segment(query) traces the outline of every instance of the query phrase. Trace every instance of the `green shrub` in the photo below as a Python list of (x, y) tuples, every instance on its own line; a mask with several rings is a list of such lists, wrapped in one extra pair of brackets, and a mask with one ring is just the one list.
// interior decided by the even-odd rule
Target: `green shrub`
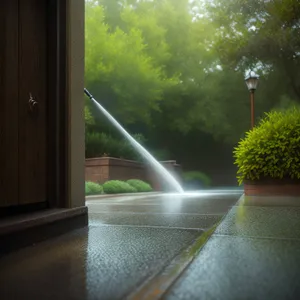
[(121, 145), (120, 141), (111, 137), (111, 136), (104, 133), (94, 132), (86, 132), (85, 144), (86, 146), (86, 156), (87, 158), (96, 157), (100, 157), (106, 154), (107, 155), (113, 157), (119, 157)]
[(211, 179), (205, 174), (199, 171), (189, 171), (187, 172), (183, 172), (182, 177), (183, 175), (183, 180), (188, 184), (197, 183), (197, 182), (202, 184), (203, 187), (209, 187), (211, 184)]
[(153, 190), (151, 186), (147, 183), (141, 180), (135, 179), (131, 179), (126, 182), (137, 190), (137, 192), (151, 192)]
[(259, 125), (252, 130), (246, 133), (246, 137), (240, 141), (234, 151), (235, 163), (238, 167), (238, 172), (237, 177), (240, 185), (244, 180), (275, 179), (300, 179), (300, 108), (294, 108), (284, 111), (278, 112), (274, 111), (267, 113), (265, 118), (260, 121)]
[(133, 193), (138, 191), (133, 187), (126, 182), (118, 180), (111, 180), (106, 182), (103, 185), (103, 189), (104, 193), (109, 194), (128, 193)]
[[(91, 132), (87, 131), (85, 139), (86, 150), (85, 154), (86, 158), (99, 157), (106, 155), (112, 157), (121, 158), (131, 160), (141, 160), (140, 156), (128, 141), (124, 139), (116, 138), (112, 136), (102, 132)], [(140, 143), (145, 143), (145, 138), (140, 134), (133, 134), (133, 137)]]
[(101, 185), (93, 182), (85, 182), (85, 194), (88, 195), (94, 195), (103, 193), (103, 189)]
[(85, 195), (91, 195), (91, 191), (89, 186), (87, 182), (85, 182)]
[(169, 160), (173, 156), (169, 150), (165, 149), (150, 149), (150, 151), (155, 158), (160, 161)]
[(85, 106), (84, 110), (85, 116), (85, 123), (87, 129), (90, 126), (95, 124), (94, 119), (92, 115), (88, 106)]
[(144, 136), (143, 134), (139, 133), (134, 133), (136, 134), (132, 134), (132, 136), (137, 142), (141, 144), (145, 144), (147, 140)]

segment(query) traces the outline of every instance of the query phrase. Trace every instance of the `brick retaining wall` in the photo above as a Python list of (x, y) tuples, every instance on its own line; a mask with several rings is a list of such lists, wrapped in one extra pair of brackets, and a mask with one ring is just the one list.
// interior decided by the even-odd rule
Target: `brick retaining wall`
[[(94, 158), (86, 159), (85, 166), (85, 177), (86, 181), (97, 182), (101, 184), (109, 180), (120, 180), (139, 179), (150, 183), (155, 191), (160, 191), (166, 189), (166, 185), (159, 177), (150, 167), (145, 164), (135, 161), (121, 159), (108, 157), (102, 157), (98, 158)], [(167, 161), (159, 162), (170, 172), (174, 175), (179, 182), (181, 182), (181, 170), (180, 165), (176, 164), (176, 161), (170, 160), (172, 161)]]

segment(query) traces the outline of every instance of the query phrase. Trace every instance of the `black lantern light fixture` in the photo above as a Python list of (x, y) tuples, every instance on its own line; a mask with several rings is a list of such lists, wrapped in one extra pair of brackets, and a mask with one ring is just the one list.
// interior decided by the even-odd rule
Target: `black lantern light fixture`
[(251, 113), (251, 129), (255, 128), (254, 127), (254, 121), (255, 117), (254, 108), (254, 93), (257, 88), (259, 79), (259, 76), (252, 71), (249, 71), (245, 78), (245, 81), (249, 91), (250, 91), (250, 95)]

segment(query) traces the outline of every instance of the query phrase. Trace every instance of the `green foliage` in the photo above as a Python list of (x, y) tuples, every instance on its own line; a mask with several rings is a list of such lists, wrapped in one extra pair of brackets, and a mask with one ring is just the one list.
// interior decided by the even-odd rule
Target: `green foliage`
[[(242, 80), (243, 74), (220, 69), (218, 56), (211, 38), (214, 27), (209, 19), (196, 17), (204, 8), (196, 1), (183, 0), (125, 1), (102, 1), (88, 1), (86, 5), (86, 78), (87, 86), (92, 90), (95, 97), (124, 125), (139, 122), (146, 124), (148, 128), (156, 132), (164, 129), (185, 134), (195, 129), (213, 134), (217, 139), (225, 138), (229, 141), (236, 141), (242, 132), (248, 125), (245, 116), (248, 112), (247, 107), (239, 95), (246, 95), (245, 87)], [(241, 81), (240, 85), (236, 84), (236, 80)], [(198, 7), (198, 12), (193, 9)]]
[(85, 195), (90, 195), (91, 193), (91, 191), (86, 181), (85, 184)]
[(300, 108), (300, 103), (296, 101), (295, 100), (290, 98), (285, 95), (281, 96), (279, 101), (277, 105), (275, 106), (273, 110), (278, 111), (285, 111), (291, 108), (295, 107)]
[(172, 158), (172, 155), (170, 151), (166, 149), (152, 149), (154, 150), (150, 150), (151, 154), (158, 160), (161, 161), (168, 160)]
[(85, 182), (85, 194), (88, 195), (94, 195), (101, 194), (103, 193), (103, 189), (101, 185), (93, 182)]
[(153, 190), (150, 184), (147, 183), (141, 180), (135, 179), (131, 179), (126, 182), (137, 190), (137, 192), (151, 192)]
[(105, 155), (109, 155), (113, 156), (115, 153), (115, 151), (118, 151), (119, 145), (119, 141), (115, 139), (111, 138), (111, 137), (104, 133), (92, 132), (86, 132), (86, 137), (85, 141), (86, 149), (86, 155), (85, 153), (86, 158), (100, 157)]
[(204, 187), (209, 187), (211, 184), (211, 179), (205, 174), (199, 171), (186, 171), (188, 172), (183, 172), (182, 177), (183, 175), (183, 178), (186, 183), (198, 181), (202, 183)]
[[(86, 131), (86, 158), (90, 158), (97, 157), (107, 156), (126, 159), (133, 160), (141, 160), (139, 155), (128, 141), (124, 139), (117, 139), (110, 135), (104, 133), (92, 132)], [(140, 144), (146, 141), (143, 135), (139, 134), (133, 134), (133, 136)]]
[(117, 180), (112, 180), (105, 182), (103, 185), (103, 189), (105, 194), (110, 194), (127, 193), (134, 193), (138, 191), (134, 188), (134, 187), (127, 183), (123, 181)]
[(94, 119), (92, 115), (88, 106), (85, 106), (84, 112), (85, 116), (85, 122), (86, 128), (91, 125), (94, 125)]
[(147, 140), (143, 134), (139, 133), (134, 133), (136, 134), (132, 134), (132, 137), (139, 143), (143, 145), (144, 144), (148, 141)]
[[(245, 69), (259, 65), (265, 78), (276, 74), (281, 80), (276, 81), (276, 93), (282, 88), (286, 94), (300, 99), (300, 86), (298, 80), (300, 73), (299, 68), (300, 62), (299, 47), (300, 43), (299, 26), (300, 4), (298, 0), (264, 1), (242, 0), (216, 0), (207, 2), (209, 15), (216, 28), (214, 37), (215, 45), (218, 50), (218, 54), (222, 62), (234, 68)], [(274, 85), (274, 77), (273, 82), (272, 88)], [(282, 80), (284, 78), (289, 80)]]
[[(124, 125), (141, 125), (148, 137), (162, 134), (157, 138), (159, 147), (168, 148), (171, 142), (165, 141), (165, 133), (177, 133), (184, 140), (189, 133), (195, 131), (212, 135), (216, 140), (234, 145), (249, 127), (249, 97), (243, 80), (245, 71), (249, 68), (257, 68), (257, 72), (261, 75), (259, 89), (255, 97), (256, 114), (258, 118), (265, 112), (277, 107), (284, 97), (300, 101), (300, 87), (298, 79), (300, 75), (299, 22), (299, 0), (265, 1), (241, 0), (216, 0), (212, 1), (194, 0), (86, 0), (86, 84), (98, 100)], [(107, 131), (101, 124), (101, 131)]]
[(241, 185), (244, 180), (256, 180), (268, 178), (281, 179), (285, 178), (292, 179), (300, 179), (300, 108), (294, 108), (283, 111), (267, 113), (265, 118), (261, 120), (258, 126), (251, 131), (247, 132), (246, 137), (240, 141), (234, 151), (235, 163), (238, 167), (238, 180)]
[(87, 87), (96, 86), (101, 87), (93, 92), (96, 97), (102, 95), (104, 90), (108, 92), (108, 98), (115, 98), (113, 109), (118, 118), (126, 117), (128, 123), (137, 120), (149, 121), (149, 111), (159, 109), (158, 103), (162, 99), (163, 91), (176, 83), (173, 77), (166, 77), (161, 67), (154, 64), (152, 59), (145, 50), (147, 46), (144, 40), (141, 30), (139, 28), (133, 27), (125, 31), (118, 27), (112, 29), (110, 24), (105, 23), (104, 8), (93, 1), (86, 2), (86, 57), (85, 61), (86, 67), (86, 77)]

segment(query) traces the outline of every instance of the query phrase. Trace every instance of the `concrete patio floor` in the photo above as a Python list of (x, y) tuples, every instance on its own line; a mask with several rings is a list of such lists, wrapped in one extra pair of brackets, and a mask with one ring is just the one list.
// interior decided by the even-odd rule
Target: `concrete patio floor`
[[(300, 207), (266, 207), (250, 206), (241, 201), (237, 202), (241, 195), (240, 191), (219, 191), (206, 191), (199, 195), (190, 194), (186, 196), (167, 195), (129, 196), (106, 199), (94, 199), (86, 201), (89, 208), (89, 226), (33, 246), (25, 248), (0, 258), (0, 299), (159, 299), (294, 299), (300, 290), (300, 285), (297, 278), (300, 274)], [(201, 246), (201, 240), (215, 224), (219, 226), (198, 254), (197, 251)], [(181, 255), (189, 252), (189, 256)]]
[(208, 192), (198, 195), (181, 196), (171, 195), (128, 196), (96, 200), (87, 200), (90, 221), (88, 228), (80, 229), (53, 239), (20, 250), (7, 255), (0, 259), (0, 300), (13, 299), (123, 299), (134, 292), (148, 279), (160, 273), (175, 257), (192, 244), (207, 229), (212, 227), (236, 202), (240, 196), (240, 192), (220, 191), (216, 192)]
[[(169, 300), (190, 299), (226, 299), (235, 300), (246, 299), (257, 300), (270, 299), (274, 300), (293, 299), (299, 299), (300, 291), (300, 199), (280, 197), (276, 199), (272, 197), (252, 197), (247, 199), (243, 196), (237, 204), (231, 209), (195, 259), (164, 298)], [(285, 206), (285, 200), (292, 206)], [(260, 202), (264, 206), (259, 206)]]

